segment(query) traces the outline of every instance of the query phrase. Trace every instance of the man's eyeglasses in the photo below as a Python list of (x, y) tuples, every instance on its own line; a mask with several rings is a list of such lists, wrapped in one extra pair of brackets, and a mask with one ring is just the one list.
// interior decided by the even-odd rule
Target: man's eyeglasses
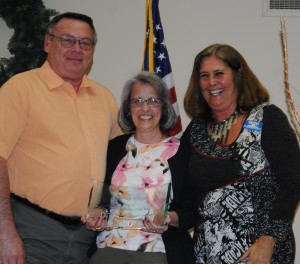
[(82, 50), (88, 51), (92, 49), (94, 45), (94, 41), (88, 38), (80, 38), (78, 39), (73, 36), (69, 35), (56, 36), (57, 35), (51, 34), (49, 32), (49, 36), (54, 37), (60, 39), (61, 43), (62, 46), (66, 48), (70, 48), (75, 45), (75, 44), (78, 40), (79, 45)]
[(162, 104), (162, 100), (159, 98), (154, 98), (152, 97), (147, 99), (139, 98), (134, 98), (130, 99), (130, 104), (131, 106), (140, 107), (144, 105), (145, 102), (148, 106), (155, 107), (160, 106)]

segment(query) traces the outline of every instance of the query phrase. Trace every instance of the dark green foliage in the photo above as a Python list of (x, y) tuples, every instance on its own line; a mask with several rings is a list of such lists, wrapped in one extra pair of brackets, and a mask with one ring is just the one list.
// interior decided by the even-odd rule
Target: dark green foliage
[(44, 35), (46, 27), (50, 20), (50, 18), (58, 13), (54, 10), (45, 8), (42, 0), (0, 0), (0, 16), (6, 23), (8, 27), (14, 29), (14, 32), (8, 44), (8, 50), (12, 56), (9, 58), (0, 58), (0, 86), (15, 74), (22, 72), (41, 66), (45, 60), (46, 56), (45, 52), (43, 50)]

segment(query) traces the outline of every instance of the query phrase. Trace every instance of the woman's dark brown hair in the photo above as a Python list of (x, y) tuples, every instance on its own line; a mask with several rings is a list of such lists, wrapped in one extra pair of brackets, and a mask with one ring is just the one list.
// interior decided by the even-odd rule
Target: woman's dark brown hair
[(199, 71), (204, 58), (214, 56), (226, 63), (232, 70), (235, 85), (238, 90), (237, 107), (237, 111), (248, 111), (255, 106), (263, 102), (269, 102), (269, 93), (249, 67), (245, 60), (239, 52), (229, 45), (213, 44), (202, 51), (195, 57), (193, 69), (185, 96), (184, 101), (184, 107), (187, 114), (190, 118), (195, 118), (206, 119), (210, 115), (211, 111), (202, 94), (199, 79)]

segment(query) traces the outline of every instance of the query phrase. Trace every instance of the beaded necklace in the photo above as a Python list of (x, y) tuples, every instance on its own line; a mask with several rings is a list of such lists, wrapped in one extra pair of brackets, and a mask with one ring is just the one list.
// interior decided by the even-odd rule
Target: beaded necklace
[(235, 112), (231, 114), (228, 118), (221, 121), (216, 120), (216, 119), (213, 115), (212, 120), (208, 125), (208, 134), (211, 140), (215, 143), (219, 144), (223, 144), (227, 143), (228, 138), (232, 125), (237, 122), (236, 121), (238, 117), (238, 113), (236, 110)]

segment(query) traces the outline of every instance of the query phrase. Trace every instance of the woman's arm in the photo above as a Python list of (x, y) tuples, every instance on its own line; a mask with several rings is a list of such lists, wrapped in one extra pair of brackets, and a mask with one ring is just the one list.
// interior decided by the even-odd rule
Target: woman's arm
[(269, 162), (279, 184), (279, 191), (269, 216), (270, 222), (274, 226), (274, 230), (270, 230), (270, 235), (274, 236), (280, 239), (284, 239), (285, 232), (282, 230), (276, 230), (281, 226), (283, 222), (291, 223), (293, 219), (299, 199), (300, 179), (300, 154), (299, 143), (295, 134), (286, 116), (278, 107), (272, 105), (265, 108), (263, 121), (262, 142), (262, 147), (267, 159)]
[(279, 190), (277, 194), (273, 193), (276, 198), (273, 207), (268, 216), (270, 226), (266, 227), (262, 232), (264, 232), (240, 259), (247, 262), (247, 264), (253, 264), (258, 263), (267, 264), (271, 263), (273, 250), (277, 240), (284, 240), (289, 232), (291, 227), (291, 223), (294, 216), (298, 201), (297, 194), (299, 191), (300, 169), (300, 155), (299, 144), (295, 134), (286, 116), (278, 107), (272, 105), (264, 108), (262, 139), (262, 147), (267, 159), (270, 163), (271, 169), (275, 176), (279, 184)]
[(195, 185), (190, 177), (189, 170), (189, 163), (191, 151), (191, 146), (189, 141), (189, 137), (190, 129), (193, 123), (192, 121), (184, 132), (180, 140), (180, 145), (178, 150), (176, 154), (169, 160), (169, 164), (172, 176), (172, 181), (174, 193), (174, 198), (172, 203), (169, 209), (172, 221), (171, 226), (176, 226), (180, 228), (186, 230), (192, 228), (196, 225), (197, 217), (197, 196), (198, 198), (197, 191)]

